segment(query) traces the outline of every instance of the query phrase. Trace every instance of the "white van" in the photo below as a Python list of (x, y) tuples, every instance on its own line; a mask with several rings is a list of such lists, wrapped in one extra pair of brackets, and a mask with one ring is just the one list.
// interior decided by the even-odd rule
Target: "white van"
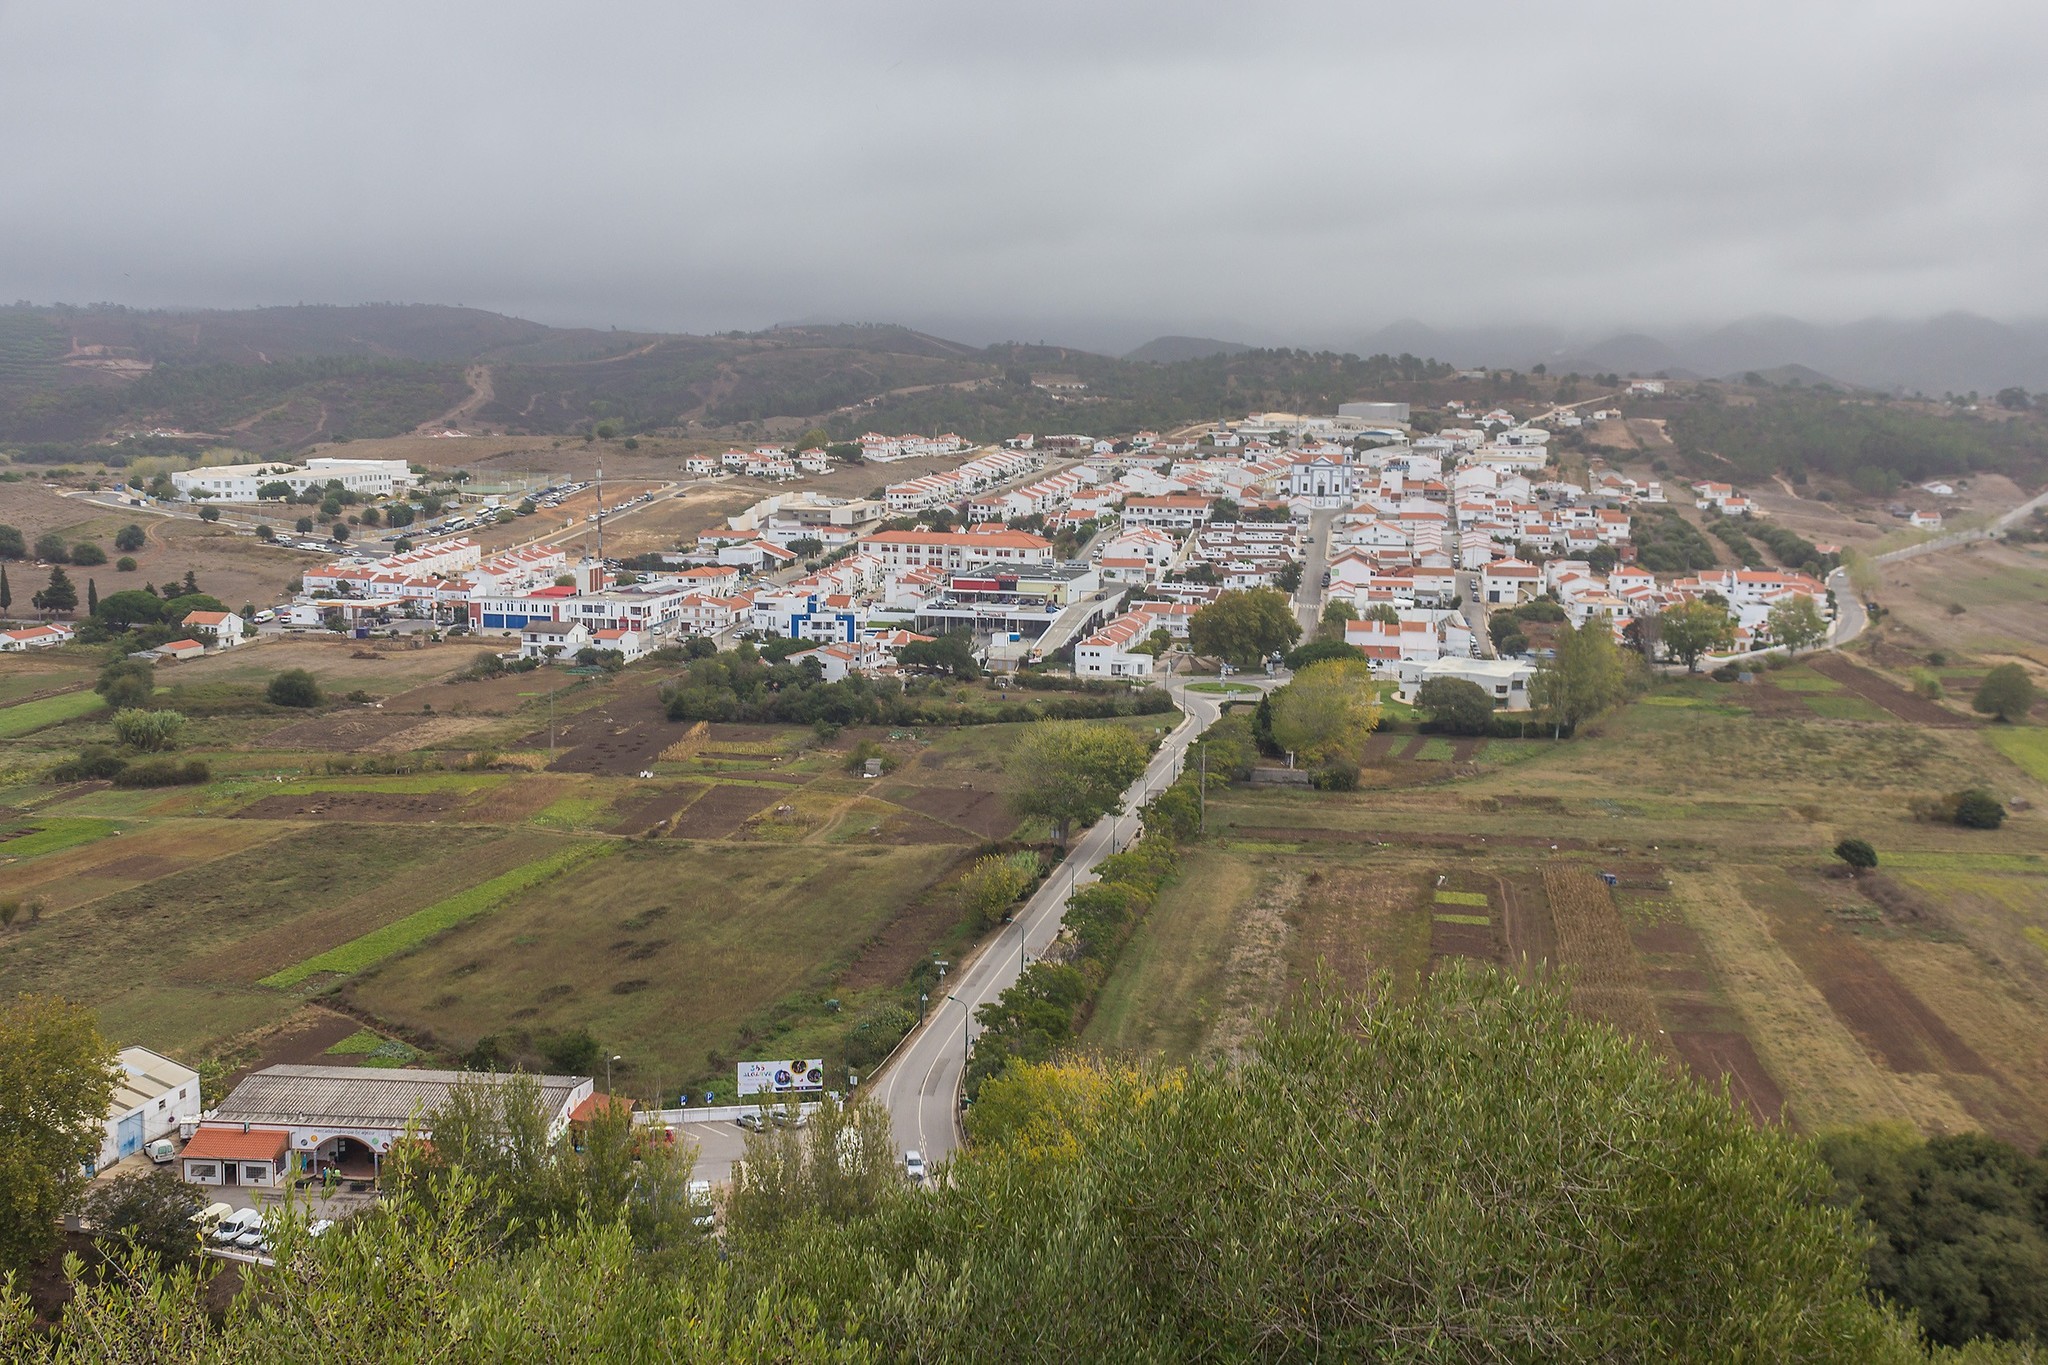
[(234, 1245), (245, 1236), (261, 1232), (262, 1213), (253, 1207), (232, 1211), (221, 1219), (213, 1230), (211, 1239), (216, 1245), (227, 1246)]
[(167, 1165), (175, 1159), (176, 1145), (167, 1139), (160, 1139), (149, 1144), (146, 1150), (151, 1162), (158, 1165)]

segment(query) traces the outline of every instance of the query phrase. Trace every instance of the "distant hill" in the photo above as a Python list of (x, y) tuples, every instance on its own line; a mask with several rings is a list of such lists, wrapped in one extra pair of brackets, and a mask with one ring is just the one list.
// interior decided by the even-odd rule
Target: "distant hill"
[(1183, 336), (1160, 336), (1128, 353), (1123, 359), (1133, 362), (1167, 364), (1222, 355), (1239, 355), (1254, 349), (1248, 345), (1215, 339)]
[(1767, 384), (1780, 387), (1829, 387), (1841, 390), (1848, 390), (1856, 388), (1808, 366), (1794, 364), (1778, 366), (1758, 371), (1746, 371), (1723, 376), (1728, 382), (1745, 383), (1752, 374)]
[(1919, 321), (1876, 319), (1827, 327), (1781, 316), (1762, 315), (1710, 329), (1660, 335), (1638, 331), (1573, 336), (1555, 327), (1434, 328), (1409, 319), (1389, 325), (1346, 345), (1362, 354), (1373, 352), (1431, 354), (1463, 367), (1527, 368), (1543, 362), (1552, 373), (1666, 374), (1675, 378), (1771, 371), (1801, 365), (1841, 385), (1931, 394), (1995, 391), (2009, 386), (2048, 391), (2048, 321), (2005, 324), (1962, 312)]
[[(1017, 433), (1162, 429), (1254, 408), (1324, 411), (1356, 398), (1429, 399), (1429, 386), (1449, 381), (1450, 367), (1410, 355), (1394, 359), (1254, 348), (1195, 338), (1162, 338), (1135, 361), (1064, 346), (1005, 343), (978, 348), (898, 325), (818, 323), (708, 336), (562, 329), (473, 309), (393, 305), (180, 312), (21, 306), (0, 309), (0, 440), (41, 461), (70, 460), (113, 435), (170, 429), (195, 435), (181, 444), (147, 436), (141, 449), (182, 449), (220, 439), (262, 454), (283, 454), (317, 442), (403, 434), (476, 396), (469, 427), (515, 434), (572, 434), (609, 419), (625, 432), (694, 431), (737, 439), (816, 424), (843, 439), (867, 430), (951, 430), (981, 441)], [(1055, 394), (1033, 386), (1030, 374), (1074, 374), (1086, 387)]]

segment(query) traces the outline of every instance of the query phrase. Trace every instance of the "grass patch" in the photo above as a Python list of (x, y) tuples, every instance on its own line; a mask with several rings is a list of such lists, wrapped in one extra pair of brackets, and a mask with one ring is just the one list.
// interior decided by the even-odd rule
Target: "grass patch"
[(330, 1046), (325, 1051), (326, 1055), (348, 1056), (353, 1055), (367, 1055), (383, 1045), (385, 1040), (378, 1034), (368, 1029), (362, 1029)]
[(1527, 761), (1556, 750), (1555, 744), (1536, 741), (1501, 739), (1494, 739), (1486, 742), (1475, 757), (1478, 762), (1494, 765), (1511, 765)]
[(1659, 694), (1642, 697), (1637, 705), (1655, 708), (1696, 711), (1728, 716), (1741, 716), (1750, 714), (1746, 708), (1697, 696), (1681, 694)]
[(1826, 719), (1889, 723), (1895, 719), (1886, 711), (1860, 696), (1850, 695), (1807, 695), (1804, 700), (1808, 708), (1817, 715)]
[(1171, 884), (1131, 937), (1101, 993), (1082, 1037), (1088, 1045), (1162, 1053), (1173, 1060), (1186, 1060), (1200, 1052), (1215, 1022), (1228, 1006), (1230, 993), (1244, 984), (1230, 971), (1234, 950), (1249, 921), (1246, 912), (1258, 878), (1246, 861), (1206, 846), (1188, 854), (1184, 873)]
[(1767, 674), (1771, 686), (1780, 690), (1799, 693), (1835, 693), (1843, 690), (1841, 682), (1805, 668), (1791, 668)]
[(263, 978), (261, 984), (280, 988), (292, 986), (320, 973), (348, 974), (358, 972), (462, 922), (492, 910), (507, 899), (554, 876), (585, 859), (616, 847), (609, 844), (582, 844), (538, 859), (337, 947)]
[(39, 730), (94, 714), (106, 707), (105, 699), (88, 689), (0, 708), (0, 738), (16, 738)]
[(586, 795), (573, 795), (557, 799), (532, 817), (533, 823), (546, 827), (564, 829), (575, 829), (589, 826), (610, 809), (611, 802), (607, 797)]
[(2048, 871), (2048, 860), (2039, 855), (2028, 854), (1906, 851), (1881, 853), (1881, 867), (1885, 869), (1918, 870), (1971, 870), (2001, 872), (2034, 873)]
[(1491, 926), (1491, 916), (1454, 913), (1434, 913), (1433, 918), (1436, 922), (1461, 925), (1478, 926)]
[(1189, 684), (1185, 690), (1208, 694), (1237, 695), (1258, 695), (1261, 689), (1250, 685), (1217, 681)]
[(116, 827), (112, 821), (87, 818), (59, 818), (42, 821), (33, 831), (0, 840), (0, 858), (29, 858), (86, 844), (115, 833)]
[(384, 1038), (371, 1030), (363, 1029), (329, 1047), (323, 1055), (342, 1056), (353, 1056), (361, 1058), (361, 1065), (380, 1068), (399, 1068), (417, 1060), (422, 1054), (410, 1045), (398, 1040)]
[(1426, 739), (1421, 747), (1413, 757), (1419, 761), (1428, 761), (1449, 762), (1455, 757), (1455, 749), (1451, 741), (1438, 737), (1431, 737)]
[[(840, 984), (840, 975), (891, 922), (916, 910), (926, 891), (972, 854), (963, 846), (797, 846), (637, 841), (607, 841), (615, 853), (515, 897), (494, 911), (351, 980), (342, 990), (350, 1005), (407, 1033), (460, 1053), (490, 1034), (529, 1066), (539, 1061), (535, 1040), (562, 1029), (587, 1028), (626, 1060), (616, 1069), (624, 1093), (647, 1096), (657, 1074), (666, 1093), (680, 1086), (731, 1092), (732, 1062), (739, 1057), (789, 1055), (835, 1057), (843, 1048), (863, 995)], [(939, 942), (958, 918), (941, 888), (929, 942)], [(813, 1044), (812, 1053), (779, 1050)]]
[(1488, 897), (1483, 893), (1440, 889), (1434, 892), (1434, 901), (1439, 904), (1485, 907), (1489, 905)]
[(2048, 782), (2048, 728), (2001, 726), (1986, 727), (1981, 733), (2003, 755), (2037, 781)]

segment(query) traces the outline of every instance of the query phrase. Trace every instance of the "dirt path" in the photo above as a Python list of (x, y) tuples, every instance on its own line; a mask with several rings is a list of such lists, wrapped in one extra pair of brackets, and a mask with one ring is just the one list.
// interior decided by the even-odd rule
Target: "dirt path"
[(444, 414), (415, 428), (414, 435), (430, 435), (437, 431), (459, 427), (462, 421), (493, 401), (495, 397), (491, 369), (488, 364), (476, 364), (465, 369), (464, 378), (470, 389), (468, 396)]

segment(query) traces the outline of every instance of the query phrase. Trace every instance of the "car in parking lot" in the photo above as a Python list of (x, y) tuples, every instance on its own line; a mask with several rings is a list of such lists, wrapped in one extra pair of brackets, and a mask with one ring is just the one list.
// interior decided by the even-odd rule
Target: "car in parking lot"
[(688, 1186), (688, 1198), (695, 1211), (692, 1217), (693, 1223), (699, 1227), (709, 1229), (716, 1226), (716, 1214), (712, 1199), (712, 1184), (707, 1180), (692, 1180)]
[(260, 1233), (262, 1217), (260, 1210), (252, 1208), (243, 1208), (231, 1212), (221, 1217), (212, 1232), (211, 1239), (215, 1244), (223, 1247), (236, 1245), (243, 1236)]
[(808, 1124), (809, 1115), (800, 1110), (778, 1109), (771, 1113), (772, 1122), (779, 1127), (805, 1128)]
[(758, 1111), (749, 1111), (738, 1116), (736, 1122), (743, 1128), (753, 1131), (763, 1131), (768, 1125), (768, 1119), (764, 1114)]

